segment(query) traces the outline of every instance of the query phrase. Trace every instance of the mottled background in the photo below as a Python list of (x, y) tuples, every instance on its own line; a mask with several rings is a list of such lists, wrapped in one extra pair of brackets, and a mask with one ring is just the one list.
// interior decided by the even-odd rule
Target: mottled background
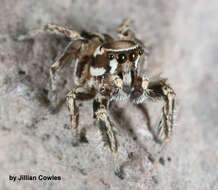
[[(0, 0), (0, 189), (36, 189), (113, 190), (129, 189), (144, 190), (152, 189), (157, 190), (195, 190), (199, 189), (214, 190), (218, 189), (218, 90), (218, 3), (214, 0), (209, 1), (199, 0), (192, 1), (184, 0), (167, 1), (161, 0), (128, 0), (124, 1), (92, 0)], [(66, 40), (50, 35), (40, 35), (33, 40), (22, 42), (13, 41), (14, 36), (25, 33), (31, 29), (50, 23), (71, 27), (79, 30), (86, 29), (92, 31), (108, 32), (115, 36), (115, 30), (124, 18), (131, 18), (135, 21), (133, 27), (138, 37), (152, 48), (147, 71), (150, 76), (161, 72), (163, 76), (168, 78), (177, 95), (176, 125), (171, 140), (166, 147), (162, 148), (154, 143), (146, 126), (148, 122), (143, 113), (143, 109), (139, 109), (127, 102), (120, 103), (111, 107), (111, 113), (116, 130), (120, 146), (119, 151), (119, 161), (124, 164), (125, 178), (122, 180), (115, 176), (113, 170), (113, 157), (101, 141), (101, 135), (92, 117), (92, 102), (85, 102), (81, 104), (80, 129), (85, 130), (88, 143), (83, 143), (77, 147), (72, 147), (72, 136), (67, 108), (64, 103), (57, 114), (51, 114), (47, 97), (49, 86), (49, 67), (67, 44)], [(61, 175), (62, 181), (31, 181), (13, 182), (9, 181), (8, 176), (21, 174), (38, 175)], [(59, 97), (60, 101), (64, 100), (64, 95), (72, 86), (72, 75), (73, 65), (64, 70), (59, 77)], [(155, 126), (156, 121), (159, 117), (160, 104), (152, 102), (145, 104), (149, 111), (152, 126)], [(149, 159), (146, 149), (154, 156), (154, 162)]]

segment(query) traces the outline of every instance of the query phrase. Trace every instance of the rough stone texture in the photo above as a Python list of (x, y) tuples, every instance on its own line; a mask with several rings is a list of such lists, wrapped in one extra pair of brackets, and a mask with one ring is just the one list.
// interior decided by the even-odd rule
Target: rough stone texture
[[(191, 1), (185, 0), (170, 1), (156, 0), (152, 1), (128, 0), (124, 1), (106, 0), (89, 1), (83, 0), (40, 0), (36, 1), (32, 0), (0, 0), (0, 189), (69, 189), (78, 190), (127, 189), (145, 190), (149, 189), (162, 190), (171, 190), (198, 189), (213, 190), (218, 189), (218, 119), (217, 115), (218, 111), (218, 55), (217, 51), (218, 47), (218, 3), (214, 1), (207, 2), (202, 0)], [(52, 35), (40, 35), (33, 40), (22, 42), (14, 42), (13, 37), (47, 23), (52, 23), (75, 28), (79, 30), (84, 29), (115, 34), (114, 32), (122, 20), (129, 17), (135, 21), (133, 27), (139, 38), (152, 46), (152, 53), (149, 59), (148, 71), (149, 75), (160, 73), (167, 77), (177, 93), (177, 111), (176, 124), (171, 141), (160, 151), (160, 147), (155, 145), (146, 127), (146, 120), (142, 112), (128, 102), (120, 103), (117, 108), (114, 104), (111, 111), (117, 131), (119, 143), (119, 161), (124, 164), (125, 179), (121, 180), (114, 174), (113, 159), (107, 147), (103, 147), (100, 133), (92, 118), (91, 102), (84, 102), (81, 106), (80, 129), (86, 129), (88, 142), (76, 147), (72, 147), (72, 138), (69, 122), (68, 112), (64, 103), (57, 114), (51, 114), (49, 110), (49, 102), (47, 98), (49, 87), (48, 69), (67, 42)], [(38, 175), (61, 175), (62, 181), (27, 181), (15, 182), (9, 181), (8, 176), (21, 174)], [(60, 74), (59, 91), (59, 97), (62, 102), (64, 95), (72, 86), (71, 72), (73, 65)], [(158, 117), (160, 105), (152, 102), (147, 104), (153, 125)], [(153, 164), (148, 158), (145, 147), (155, 158)]]

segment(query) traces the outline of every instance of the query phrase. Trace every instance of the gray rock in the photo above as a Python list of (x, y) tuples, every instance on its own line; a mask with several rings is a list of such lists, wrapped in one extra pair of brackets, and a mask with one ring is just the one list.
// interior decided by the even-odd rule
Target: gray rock
[[(150, 190), (148, 189), (163, 190), (198, 189), (213, 190), (218, 189), (218, 116), (218, 76), (218, 55), (217, 51), (218, 45), (218, 3), (214, 1), (207, 2), (202, 0), (192, 1), (183, 0), (171, 1), (130, 1), (100, 0), (96, 1), (74, 0), (60, 1), (56, 0), (38, 1), (28, 0), (12, 1), (0, 0), (0, 189), (53, 189), (94, 190), (111, 189), (116, 190), (127, 189)], [(152, 51), (146, 72), (151, 76), (161, 72), (163, 76), (168, 78), (177, 95), (177, 106), (176, 122), (170, 142), (164, 147), (155, 144), (146, 126), (147, 121), (142, 112), (128, 102), (123, 102), (111, 106), (111, 112), (116, 128), (119, 144), (119, 162), (123, 164), (125, 175), (123, 181), (114, 174), (113, 158), (107, 147), (104, 147), (100, 133), (92, 117), (92, 102), (82, 102), (79, 128), (86, 131), (86, 137), (89, 143), (82, 143), (76, 147), (72, 147), (72, 136), (70, 128), (69, 113), (64, 103), (58, 112), (52, 115), (49, 105), (48, 93), (49, 89), (49, 67), (67, 44), (67, 40), (51, 35), (43, 34), (29, 41), (15, 42), (14, 37), (47, 23), (53, 23), (74, 28), (80, 30), (84, 29), (109, 33), (115, 35), (116, 28), (124, 18), (132, 18), (135, 22), (133, 27), (138, 37), (152, 47)], [(59, 74), (58, 86), (60, 103), (64, 101), (64, 97), (68, 90), (72, 88), (72, 75), (73, 65)], [(47, 176), (54, 175), (61, 176), (61, 180), (52, 181), (44, 180), (14, 182), (9, 180), (9, 175), (43, 175)], [(151, 119), (151, 123), (155, 128), (155, 121), (159, 118), (160, 104), (148, 101), (147, 105)], [(152, 162), (148, 152), (153, 156), (154, 161)], [(115, 117), (121, 112), (120, 118)]]

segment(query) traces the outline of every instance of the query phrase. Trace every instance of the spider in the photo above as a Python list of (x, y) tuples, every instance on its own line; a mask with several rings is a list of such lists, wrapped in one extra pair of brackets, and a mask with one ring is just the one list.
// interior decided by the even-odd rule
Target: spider
[(118, 29), (118, 37), (115, 39), (107, 34), (89, 32), (85, 31), (79, 32), (52, 24), (48, 24), (39, 29), (34, 30), (25, 35), (20, 36), (19, 40), (30, 38), (37, 34), (44, 32), (55, 33), (71, 40), (63, 52), (50, 67), (51, 88), (53, 93), (53, 101), (57, 102), (56, 81), (56, 73), (62, 69), (68, 61), (75, 59), (74, 76), (75, 87), (66, 95), (66, 102), (69, 110), (74, 142), (78, 142), (78, 127), (79, 109), (77, 103), (78, 100), (83, 101), (93, 99), (93, 106), (94, 118), (98, 121), (100, 129), (104, 131), (106, 135), (105, 140), (111, 151), (115, 155), (117, 154), (118, 146), (114, 130), (111, 123), (108, 111), (109, 105), (112, 100), (119, 100), (128, 99), (135, 104), (141, 104), (148, 100), (153, 100), (162, 99), (164, 102), (160, 121), (158, 125), (158, 135), (162, 141), (166, 141), (170, 136), (173, 125), (173, 121), (175, 101), (175, 94), (172, 88), (166, 83), (166, 79), (161, 78), (155, 79), (150, 79), (145, 76), (140, 77), (140, 67), (148, 56), (148, 50), (129, 28), (131, 20), (127, 19), (122, 23)]

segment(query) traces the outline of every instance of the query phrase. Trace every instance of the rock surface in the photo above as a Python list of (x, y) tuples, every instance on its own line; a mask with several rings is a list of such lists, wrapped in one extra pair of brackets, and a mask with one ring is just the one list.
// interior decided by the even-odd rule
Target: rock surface
[[(0, 0), (0, 189), (50, 189), (101, 190), (105, 189), (117, 190), (126, 189), (147, 190), (152, 189), (159, 190), (174, 190), (195, 189), (214, 190), (218, 189), (218, 115), (218, 55), (217, 51), (218, 47), (218, 3), (214, 1), (207, 2), (202, 0), (190, 1), (186, 0), (168, 1), (142, 1), (138, 0), (132, 1), (99, 0), (95, 1), (75, 0), (49, 0), (27, 1), (23, 0), (15, 1)], [(135, 22), (133, 27), (138, 37), (152, 47), (152, 51), (149, 61), (147, 72), (150, 76), (161, 72), (169, 81), (177, 93), (177, 105), (176, 124), (173, 135), (167, 146), (161, 148), (154, 143), (146, 126), (146, 119), (142, 111), (127, 102), (120, 103), (111, 106), (111, 113), (116, 129), (119, 142), (119, 161), (125, 165), (124, 169), (125, 175), (123, 180), (114, 175), (113, 157), (101, 140), (101, 135), (92, 117), (92, 102), (85, 102), (81, 104), (80, 129), (85, 130), (88, 143), (83, 143), (77, 147), (72, 147), (72, 137), (67, 109), (64, 103), (57, 114), (52, 114), (49, 109), (49, 102), (47, 96), (49, 88), (49, 67), (68, 42), (53, 35), (40, 35), (32, 40), (21, 42), (14, 41), (14, 36), (23, 34), (32, 29), (48, 23), (53, 23), (74, 28), (79, 30), (83, 29), (110, 33), (115, 35), (116, 28), (124, 18), (132, 18)], [(59, 75), (59, 97), (60, 101), (64, 100), (64, 96), (68, 90), (72, 88), (72, 75), (73, 66), (70, 66)], [(43, 175), (47, 176), (54, 175), (61, 176), (61, 180), (51, 181), (46, 180), (26, 181), (9, 181), (9, 175)], [(160, 104), (149, 101), (146, 105), (148, 109), (152, 125), (159, 116)], [(147, 150), (153, 155), (154, 161), (148, 158)]]

